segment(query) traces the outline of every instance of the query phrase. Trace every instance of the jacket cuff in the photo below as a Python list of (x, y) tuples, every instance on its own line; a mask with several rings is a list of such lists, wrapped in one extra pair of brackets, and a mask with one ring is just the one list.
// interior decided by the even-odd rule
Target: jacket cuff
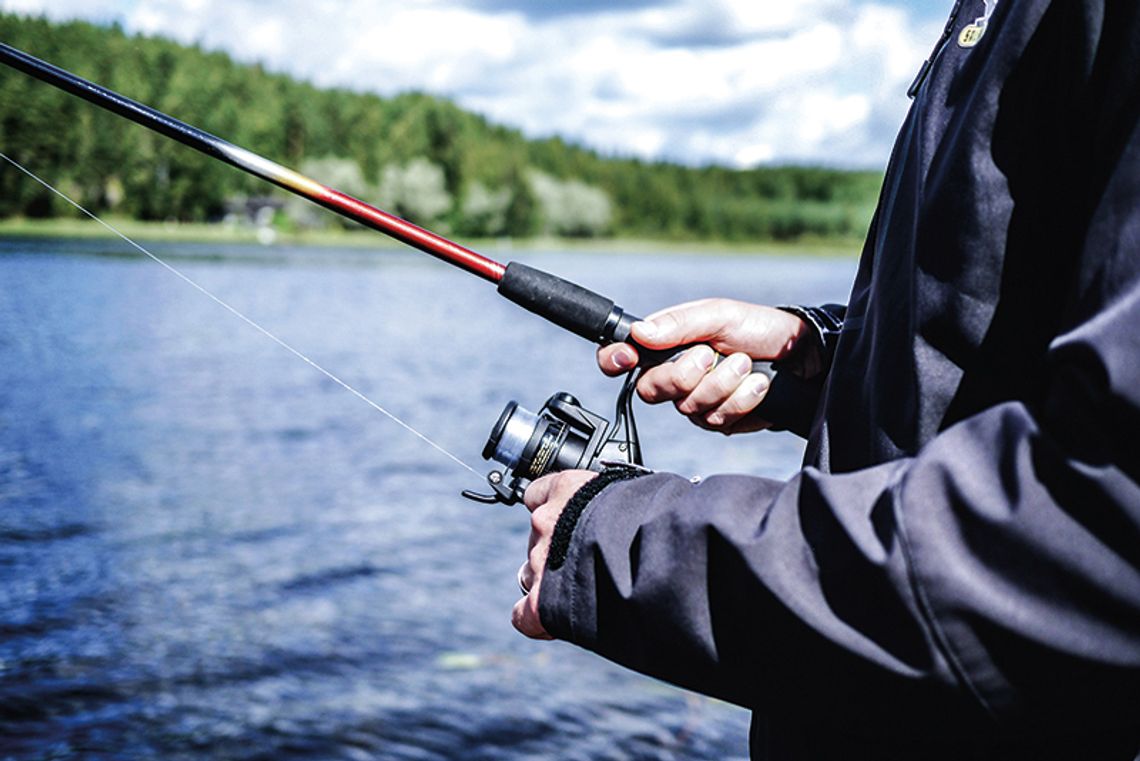
[(585, 484), (571, 497), (556, 523), (547, 557), (546, 568), (552, 570), (560, 569), (565, 562), (574, 530), (583, 512), (592, 499), (612, 483), (629, 480), (646, 474), (650, 471), (630, 466), (617, 465), (608, 467), (595, 478)]
[(810, 362), (807, 358), (812, 352), (796, 351), (789, 359), (780, 362), (802, 378), (811, 378), (820, 374), (825, 375), (829, 370), (843, 325), (846, 309), (844, 305), (827, 304), (819, 306), (782, 305), (776, 308), (794, 315), (804, 321), (812, 332), (815, 340), (813, 346), (818, 349), (818, 361)]
[[(545, 629), (555, 638), (573, 642), (589, 648), (594, 636), (594, 627), (588, 623), (575, 625), (575, 605), (581, 603), (580, 597), (589, 600), (589, 593), (581, 590), (591, 588), (593, 581), (592, 572), (588, 566), (583, 569), (580, 556), (584, 552), (589, 553), (580, 536), (589, 529), (588, 524), (595, 512), (589, 508), (598, 504), (595, 498), (599, 498), (610, 486), (635, 479), (651, 472), (627, 466), (608, 467), (597, 477), (583, 485), (571, 498), (556, 524), (539, 593), (539, 617)], [(615, 516), (603, 505), (597, 514)], [(579, 535), (579, 542), (573, 541), (576, 528)]]

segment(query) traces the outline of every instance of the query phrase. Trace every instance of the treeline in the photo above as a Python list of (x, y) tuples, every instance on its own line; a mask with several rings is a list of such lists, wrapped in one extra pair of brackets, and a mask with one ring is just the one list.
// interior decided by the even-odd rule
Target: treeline
[[(389, 98), (337, 89), (321, 89), (256, 66), (236, 64), (226, 55), (80, 22), (59, 24), (0, 13), (1, 40), (419, 223), (456, 234), (476, 236), (601, 235), (720, 240), (794, 239), (803, 236), (857, 236), (864, 233), (882, 175), (792, 166), (738, 170), (719, 167), (698, 168), (607, 156), (557, 139), (532, 140), (436, 97), (412, 92)], [(0, 150), (44, 176), (91, 210), (149, 220), (209, 221), (219, 219), (248, 199), (284, 192), (19, 73), (0, 67)], [(0, 171), (0, 216), (47, 217), (76, 214), (73, 208), (11, 168)], [(334, 223), (331, 215), (290, 200), (275, 212), (274, 225), (304, 226)]]

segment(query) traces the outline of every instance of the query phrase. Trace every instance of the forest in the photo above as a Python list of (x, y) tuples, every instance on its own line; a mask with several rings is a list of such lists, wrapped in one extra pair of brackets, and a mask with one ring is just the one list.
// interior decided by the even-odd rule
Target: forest
[[(753, 241), (860, 237), (865, 233), (882, 178), (881, 173), (798, 166), (762, 166), (750, 169), (684, 165), (608, 155), (558, 138), (532, 139), (427, 93), (410, 92), (388, 97), (342, 89), (322, 89), (257, 65), (238, 64), (224, 54), (82, 22), (61, 23), (0, 13), (0, 40), (174, 116), (417, 223), (447, 234), (473, 237), (604, 236), (668, 240)], [(257, 200), (272, 212), (266, 223), (286, 230), (341, 224), (332, 216), (240, 172), (15, 71), (0, 67), (0, 149), (94, 212), (142, 220), (199, 222), (218, 221)], [(77, 215), (77, 211), (10, 167), (0, 171), (0, 217), (52, 218)]]

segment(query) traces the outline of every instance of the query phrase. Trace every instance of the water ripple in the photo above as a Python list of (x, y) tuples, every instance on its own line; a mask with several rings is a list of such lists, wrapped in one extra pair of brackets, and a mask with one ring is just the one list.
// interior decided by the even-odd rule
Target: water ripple
[(362, 564), (349, 566), (334, 567), (292, 579), (280, 585), (281, 590), (286, 592), (307, 591), (324, 591), (333, 586), (365, 578), (369, 578), (384, 574), (395, 573), (390, 569), (383, 569), (370, 564)]
[[(100, 761), (311, 760), (727, 759), (746, 755), (747, 713), (642, 678), (568, 645), (524, 641), (508, 624), (529, 525), (524, 509), (482, 509), (457, 497), (475, 478), (360, 403), (148, 261), (113, 257), (117, 242), (0, 241), (0, 602), (0, 759), (84, 758)], [(199, 282), (354, 384), (455, 454), (473, 464), (502, 406), (512, 398), (533, 409), (556, 390), (567, 389), (605, 415), (617, 389), (595, 370), (590, 346), (540, 321), (520, 318), (518, 308), (419, 255), (178, 245), (162, 249)], [(723, 268), (735, 272), (727, 296), (790, 303), (842, 301), (853, 264), (824, 260), (580, 257), (549, 253), (542, 267), (585, 283), (605, 271), (607, 292), (636, 294), (643, 309), (724, 291)], [(744, 446), (697, 432), (680, 434), (675, 416), (646, 413), (639, 421), (650, 465), (689, 474), (722, 467), (771, 475), (794, 471), (802, 450), (777, 434)]]
[(78, 523), (65, 523), (61, 525), (23, 528), (5, 527), (0, 527), (0, 542), (29, 543), (43, 543), (59, 541), (91, 534), (99, 530), (89, 525)]

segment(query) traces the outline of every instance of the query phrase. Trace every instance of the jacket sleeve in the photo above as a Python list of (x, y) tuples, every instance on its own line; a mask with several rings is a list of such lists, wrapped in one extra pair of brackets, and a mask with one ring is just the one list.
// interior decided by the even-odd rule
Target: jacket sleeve
[(561, 567), (548, 568), (541, 585), (541, 617), (548, 630), (634, 669), (744, 706), (809, 715), (852, 726), (928, 729), (954, 715), (1013, 728), (1136, 729), (1140, 710), (1140, 385), (1140, 171), (1140, 129), (1135, 128), (1095, 213), (1085, 244), (1098, 252), (1098, 266), (1081, 270), (1077, 318), (1049, 345), (1041, 392), (1033, 402), (1008, 401), (985, 409), (942, 431), (913, 456), (840, 475), (806, 468), (788, 482), (728, 474), (696, 483), (663, 473), (611, 484), (584, 507)]
[[(1136, 457), (1098, 446), (1073, 446), (1063, 430), (1046, 428), (1021, 406), (1008, 403), (950, 428), (915, 457), (844, 475), (826, 475), (808, 468), (787, 483), (745, 476), (719, 476), (697, 483), (660, 473), (611, 485), (585, 507), (561, 567), (546, 569), (541, 592), (541, 615), (547, 630), (634, 669), (747, 707), (794, 712), (867, 729), (886, 724), (926, 732), (932, 718), (975, 722), (974, 707), (1008, 725), (1134, 726), (1140, 711), (1140, 495)], [(1135, 406), (1121, 409), (1116, 398), (1117, 424), (1140, 430)], [(1140, 319), (1140, 303), (1133, 302), (1129, 316)]]

